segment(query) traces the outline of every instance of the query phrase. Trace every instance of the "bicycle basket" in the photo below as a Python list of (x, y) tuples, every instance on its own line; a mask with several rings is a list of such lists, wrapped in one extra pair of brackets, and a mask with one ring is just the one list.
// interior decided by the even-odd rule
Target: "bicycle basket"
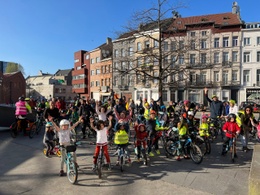
[(75, 152), (76, 150), (76, 146), (74, 145), (68, 145), (70, 146), (66, 146), (66, 149), (67, 153), (70, 152)]

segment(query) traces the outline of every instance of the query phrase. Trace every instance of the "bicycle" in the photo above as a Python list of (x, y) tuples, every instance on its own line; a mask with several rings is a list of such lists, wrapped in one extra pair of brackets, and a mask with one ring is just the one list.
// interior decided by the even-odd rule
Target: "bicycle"
[(124, 169), (123, 168), (125, 164), (125, 160), (124, 159), (126, 155), (125, 147), (127, 147), (125, 145), (127, 144), (122, 144), (124, 145), (118, 145), (118, 149), (117, 152), (119, 159), (119, 164), (121, 172), (123, 172)]
[(29, 138), (33, 138), (36, 133), (38, 135), (40, 132), (42, 128), (42, 125), (43, 127), (45, 121), (44, 120), (43, 116), (38, 114), (37, 113), (37, 117), (35, 122), (36, 128), (31, 131), (30, 132), (29, 136), (31, 137)]
[(71, 153), (76, 151), (77, 147), (77, 145), (80, 143), (74, 143), (76, 144), (65, 146), (67, 147), (62, 146), (60, 147), (65, 148), (65, 152), (66, 156), (65, 157), (65, 161), (64, 159), (67, 169), (67, 177), (70, 183), (75, 184), (77, 182), (78, 176), (78, 169), (77, 164), (76, 164), (72, 154)]
[(231, 135), (232, 133), (232, 138), (230, 138), (228, 144), (226, 146), (224, 154), (226, 154), (229, 150), (231, 153), (231, 160), (234, 164), (235, 160), (235, 155), (236, 155), (235, 151), (236, 143), (237, 136), (236, 134), (229, 131), (228, 131)]
[[(199, 164), (201, 163), (203, 159), (203, 155), (200, 149), (197, 145), (193, 143), (190, 137), (189, 137), (185, 140), (184, 146), (184, 149), (187, 149), (189, 152), (191, 158), (194, 163)], [(166, 146), (167, 150), (166, 150), (171, 156), (175, 156), (177, 153), (182, 154), (185, 152), (183, 151), (182, 150), (182, 146), (181, 148), (182, 143), (180, 143), (184, 141), (184, 140), (180, 139), (176, 135), (176, 137), (168, 139), (167, 143), (166, 141)]]
[[(13, 122), (10, 127), (10, 131), (11, 137), (16, 138), (20, 131), (21, 133), (22, 129), (21, 124), (21, 119), (18, 118), (17, 121)], [(26, 130), (26, 132), (29, 136), (29, 138), (34, 138), (31, 135), (31, 131), (35, 131), (36, 127), (35, 122), (31, 120), (27, 119), (23, 119), (26, 120), (27, 125)]]
[[(55, 145), (52, 151), (51, 150), (51, 155), (58, 155), (56, 156), (61, 157), (61, 153), (59, 144), (55, 144)], [(43, 150), (44, 155), (46, 155), (47, 150), (45, 147)], [(54, 142), (57, 143), (57, 141)]]
[(196, 140), (195, 144), (198, 145), (203, 152), (204, 156), (206, 154), (210, 154), (211, 152), (211, 146), (209, 136), (208, 134), (208, 130), (206, 129), (201, 130), (203, 131), (203, 135), (205, 136), (202, 136), (198, 135)]
[[(146, 165), (148, 165), (147, 149), (147, 148), (144, 147), (144, 144), (147, 145), (147, 140), (146, 138), (142, 140), (138, 140), (137, 138), (137, 141), (139, 141), (141, 145), (141, 151), (140, 149), (141, 153), (141, 156), (143, 160), (143, 164)], [(136, 145), (135, 151), (136, 155), (138, 154), (138, 150)]]

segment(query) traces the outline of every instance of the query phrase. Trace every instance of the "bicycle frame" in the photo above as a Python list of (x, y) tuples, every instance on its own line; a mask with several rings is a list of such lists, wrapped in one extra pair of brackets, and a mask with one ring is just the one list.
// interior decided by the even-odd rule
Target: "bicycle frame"
[(103, 178), (102, 177), (102, 168), (104, 161), (104, 154), (103, 145), (100, 145), (100, 149), (98, 158), (97, 163), (97, 168), (99, 179)]

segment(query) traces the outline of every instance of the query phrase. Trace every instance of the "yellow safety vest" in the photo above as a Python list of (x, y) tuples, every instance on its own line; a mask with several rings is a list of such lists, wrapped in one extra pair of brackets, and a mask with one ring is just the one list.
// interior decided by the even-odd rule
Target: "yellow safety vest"
[(115, 134), (114, 143), (118, 145), (125, 144), (127, 144), (129, 142), (129, 138), (127, 132), (124, 130), (118, 130)]
[(209, 125), (206, 123), (202, 123), (199, 128), (199, 132), (200, 136), (209, 136)]
[(180, 129), (179, 127), (179, 135), (182, 136), (187, 134), (187, 128), (184, 124)]

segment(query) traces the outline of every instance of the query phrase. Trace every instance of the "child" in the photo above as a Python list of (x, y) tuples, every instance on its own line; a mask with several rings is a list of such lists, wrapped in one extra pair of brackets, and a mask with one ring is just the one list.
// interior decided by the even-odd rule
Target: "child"
[[(124, 148), (126, 156), (128, 157), (128, 162), (131, 163), (130, 155), (127, 148), (129, 141), (129, 136), (125, 129), (125, 123), (121, 121), (120, 120), (116, 126), (116, 130), (117, 130), (115, 134), (114, 141), (114, 142), (118, 147), (119, 148)], [(117, 165), (119, 164), (119, 160), (120, 156), (118, 155)]]
[(180, 121), (177, 125), (177, 129), (178, 127), (179, 133), (180, 145), (178, 150), (177, 151), (177, 159), (175, 159), (179, 161), (181, 160), (180, 155), (180, 151), (181, 149), (184, 154), (184, 158), (186, 159), (189, 159), (188, 153), (189, 153), (188, 149), (185, 149), (184, 147), (186, 140), (188, 137), (187, 138), (188, 132), (188, 126), (186, 122), (186, 119), (182, 116), (180, 117)]
[(77, 111), (77, 107), (75, 106), (74, 105), (71, 109), (72, 111), (70, 115), (70, 119), (72, 123), (73, 124), (77, 122), (79, 118), (79, 115)]
[[(226, 152), (226, 145), (228, 145), (231, 138), (236, 137), (234, 136), (239, 135), (240, 131), (240, 128), (236, 122), (236, 115), (234, 114), (229, 114), (228, 116), (228, 120), (223, 126), (223, 128), (222, 128), (225, 133), (226, 137), (225, 136), (224, 141), (222, 149), (222, 154), (223, 156)], [(234, 150), (235, 151), (235, 155), (233, 156), (237, 157), (236, 150), (236, 146)]]
[(137, 161), (140, 162), (140, 158), (141, 150), (142, 144), (143, 146), (143, 147), (146, 151), (147, 145), (147, 141), (146, 139), (148, 138), (148, 134), (146, 130), (146, 128), (144, 124), (136, 124), (135, 126), (136, 138), (136, 142), (135, 144), (137, 148)]
[(96, 137), (96, 146), (93, 158), (93, 165), (92, 169), (95, 170), (96, 168), (97, 161), (101, 146), (103, 147), (104, 154), (108, 165), (108, 169), (110, 170), (111, 169), (109, 153), (108, 154), (108, 149), (107, 144), (108, 146), (107, 133), (108, 129), (110, 129), (112, 125), (112, 122), (111, 122), (113, 118), (112, 116), (109, 116), (109, 126), (107, 127), (105, 127), (105, 123), (103, 120), (99, 120), (97, 126), (97, 128), (95, 128), (93, 122), (94, 124), (94, 119), (92, 118), (90, 118), (90, 124), (91, 128), (95, 130), (97, 132)]
[(99, 112), (98, 100), (97, 102), (96, 100), (96, 109), (95, 107), (96, 112), (98, 115), (99, 120), (106, 121), (107, 117), (107, 115), (111, 110), (112, 109), (108, 109), (106, 112), (105, 110), (107, 109), (103, 106), (102, 105)]
[(50, 158), (50, 154), (54, 147), (54, 137), (55, 133), (54, 133), (52, 124), (51, 122), (47, 122), (46, 125), (46, 130), (44, 135), (43, 142), (45, 144), (46, 148), (46, 155), (45, 153), (46, 158)]
[(203, 138), (207, 136), (208, 138), (209, 134), (209, 126), (207, 121), (208, 117), (206, 115), (202, 115), (201, 119), (201, 123), (199, 127), (199, 131), (200, 137), (201, 137)]
[[(63, 147), (61, 147), (61, 167), (60, 174), (58, 175), (63, 176), (64, 174), (64, 164), (66, 155), (65, 152), (65, 148), (63, 148), (71, 144), (70, 143), (71, 131), (73, 131), (76, 126), (81, 122), (82, 118), (81, 116), (78, 121), (71, 127), (70, 128), (70, 123), (68, 120), (64, 119), (60, 121), (60, 127), (58, 126), (54, 123), (52, 118), (51, 117), (51, 121), (55, 128), (58, 133), (59, 140), (60, 146), (65, 146)], [(77, 163), (76, 157), (76, 153), (74, 151), (73, 155), (74, 161), (75, 159), (76, 166), (78, 166)]]

